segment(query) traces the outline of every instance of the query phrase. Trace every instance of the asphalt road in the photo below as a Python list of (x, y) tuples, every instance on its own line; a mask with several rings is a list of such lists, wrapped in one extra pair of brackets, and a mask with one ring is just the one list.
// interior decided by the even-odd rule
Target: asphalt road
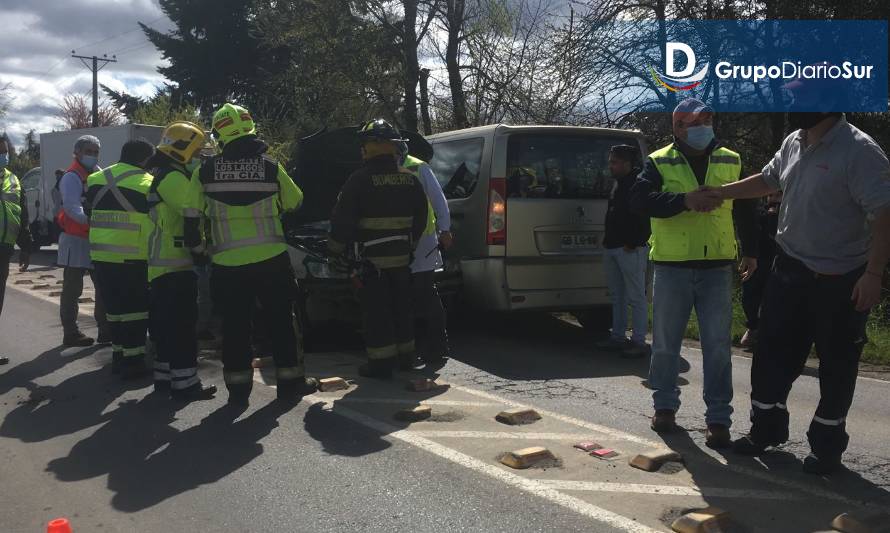
[[(818, 397), (818, 382), (806, 375), (799, 380), (791, 397), (792, 443), (757, 460), (716, 453), (703, 447), (700, 353), (687, 349), (680, 423), (688, 430), (664, 441), (648, 429), (649, 392), (644, 386), (646, 363), (593, 352), (580, 328), (548, 316), (500, 318), (474, 314), (455, 318), (450, 334), (455, 356), (439, 374), (452, 387), (427, 394), (406, 391), (407, 374), (385, 384), (355, 377), (356, 344), (345, 334), (306, 359), (311, 374), (353, 379), (350, 390), (312, 395), (290, 411), (277, 407), (268, 378), (258, 371), (251, 404), (245, 413), (225, 408), (223, 392), (217, 399), (179, 408), (151, 394), (150, 381), (123, 384), (109, 374), (109, 349), (61, 349), (57, 307), (51, 289), (58, 271), (40, 266), (36, 272), (11, 277), (0, 327), (0, 352), (13, 360), (0, 370), (0, 522), (2, 531), (42, 532), (46, 521), (61, 516), (71, 519), (75, 531), (184, 531), (199, 528), (221, 531), (668, 531), (671, 520), (686, 510), (711, 505), (730, 511), (733, 531), (824, 531), (836, 514), (890, 510), (890, 383), (861, 378), (848, 424), (852, 439), (847, 458), (849, 470), (826, 479), (800, 473), (800, 461), (806, 453), (805, 430)], [(516, 471), (496, 462), (500, 453), (535, 445), (547, 446), (558, 459), (540, 467)], [(637, 453), (666, 445), (681, 452), (686, 461), (649, 474), (628, 466), (627, 459)], [(736, 431), (746, 430), (749, 360), (735, 357)], [(543, 419), (528, 426), (504, 426), (492, 418), (500, 409), (529, 404), (542, 412)], [(432, 406), (432, 419), (411, 424), (394, 420), (395, 411), (421, 403)], [(581, 440), (594, 440), (620, 454), (612, 460), (594, 459), (571, 447)], [(219, 362), (210, 357), (200, 361), (202, 378), (222, 386)], [(21, 279), (32, 279), (32, 285), (11, 285)]]

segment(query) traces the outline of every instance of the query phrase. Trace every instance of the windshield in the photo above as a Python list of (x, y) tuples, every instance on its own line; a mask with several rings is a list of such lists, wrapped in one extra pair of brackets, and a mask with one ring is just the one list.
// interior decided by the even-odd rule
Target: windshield
[(511, 134), (508, 144), (507, 175), (507, 197), (519, 198), (554, 198), (575, 199), (608, 198), (611, 194), (615, 181), (610, 177), (608, 162), (610, 147), (622, 144), (639, 145), (635, 138), (624, 136), (608, 136), (580, 133), (576, 134)]

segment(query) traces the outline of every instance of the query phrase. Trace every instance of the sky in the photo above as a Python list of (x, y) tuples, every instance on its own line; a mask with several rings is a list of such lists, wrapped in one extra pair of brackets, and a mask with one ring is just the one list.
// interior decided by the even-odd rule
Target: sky
[(91, 72), (78, 60), (70, 57), (73, 49), (80, 55), (89, 56), (116, 55), (118, 63), (111, 63), (99, 73), (99, 83), (138, 96), (150, 96), (165, 80), (156, 70), (163, 62), (160, 54), (147, 40), (136, 22), (142, 22), (161, 31), (168, 31), (174, 25), (162, 12), (156, 0), (0, 0), (0, 13), (5, 31), (0, 32), (0, 86), (10, 84), (7, 95), (11, 100), (7, 115), (0, 120), (0, 132), (6, 131), (17, 148), (21, 146), (24, 135), (32, 129), (39, 133), (62, 129), (62, 122), (57, 116), (59, 104), (67, 93), (90, 94), (92, 81)]

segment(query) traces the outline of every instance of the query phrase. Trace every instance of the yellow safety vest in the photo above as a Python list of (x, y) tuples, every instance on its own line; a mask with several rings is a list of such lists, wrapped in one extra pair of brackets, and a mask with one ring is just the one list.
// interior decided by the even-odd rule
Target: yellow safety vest
[[(427, 163), (415, 157), (408, 155), (402, 167), (412, 174), (423, 184), (420, 174), (420, 169), (422, 165), (426, 165)], [(428, 211), (427, 224), (422, 235), (431, 235), (436, 233), (436, 225), (437, 219), (429, 198), (427, 196)]]
[(148, 241), (148, 280), (151, 281), (165, 274), (182, 271), (189, 271), (194, 267), (190, 251), (184, 246), (184, 228), (183, 207), (189, 187), (190, 181), (185, 168), (173, 163), (168, 167), (159, 169), (154, 179), (148, 196), (149, 208), (149, 217), (154, 227)]
[(143, 169), (124, 163), (118, 163), (106, 169), (92, 174), (87, 179), (87, 199), (91, 206), (89, 239), (91, 259), (95, 261), (115, 263), (138, 261), (146, 261), (148, 257), (147, 244), (152, 225), (148, 215), (148, 205), (147, 196), (154, 177)]
[[(726, 200), (720, 207), (708, 213), (686, 211), (670, 218), (651, 218), (652, 229), (650, 258), (654, 261), (729, 260), (737, 257), (737, 245), (732, 217), (732, 200)], [(686, 193), (697, 189), (699, 184), (689, 163), (679, 150), (672, 144), (652, 153), (649, 157), (663, 178), (663, 192)], [(710, 155), (704, 184), (716, 187), (738, 181), (741, 171), (740, 154), (719, 146)]]
[(0, 173), (0, 195), (0, 207), (2, 207), (2, 220), (0, 220), (0, 243), (10, 245), (14, 244), (18, 238), (22, 224), (21, 217), (21, 187), (17, 176), (7, 169), (3, 169)]

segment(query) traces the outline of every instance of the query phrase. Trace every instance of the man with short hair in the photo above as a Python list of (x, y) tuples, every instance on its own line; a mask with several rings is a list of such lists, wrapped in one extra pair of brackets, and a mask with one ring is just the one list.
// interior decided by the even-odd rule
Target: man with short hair
[[(9, 262), (13, 253), (13, 245), (17, 243), (20, 249), (19, 258), (20, 271), (25, 271), (29, 265), (31, 242), (31, 238), (27, 222), (28, 218), (27, 205), (24, 194), (17, 176), (7, 169), (9, 162), (9, 144), (5, 138), (0, 137), (0, 313), (3, 309), (6, 282), (9, 272)], [(10, 360), (6, 357), (0, 356), (0, 365), (8, 364)]]
[(85, 135), (78, 138), (74, 145), (74, 160), (57, 184), (60, 204), (55, 219), (62, 232), (59, 236), (57, 262), (63, 269), (63, 282), (60, 303), (60, 317), (63, 328), (63, 346), (91, 346), (95, 340), (83, 334), (78, 327), (79, 300), (83, 292), (83, 278), (88, 272), (92, 279), (95, 291), (94, 317), (98, 327), (98, 343), (103, 344), (111, 343), (111, 331), (106, 319), (104, 302), (94, 276), (89, 247), (89, 229), (88, 214), (84, 202), (88, 175), (98, 169), (99, 139), (91, 135)]
[[(646, 296), (646, 271), (648, 263), (648, 240), (651, 234), (649, 218), (631, 210), (629, 200), (630, 190), (638, 173), (639, 148), (628, 145), (616, 145), (611, 148), (609, 155), (609, 165), (611, 177), (616, 180), (616, 187), (609, 202), (605, 223), (605, 234), (603, 242), (605, 249), (603, 260), (612, 302), (612, 329), (610, 338), (596, 344), (598, 349), (610, 351), (620, 351), (624, 357), (633, 358), (644, 357), (650, 354), (650, 348), (646, 341), (648, 326), (648, 304)], [(626, 338), (628, 304), (631, 309), (633, 329), (631, 340)]]
[(793, 384), (802, 371), (813, 344), (819, 357), (819, 376), (821, 397), (807, 434), (812, 453), (803, 461), (804, 472), (822, 475), (838, 470), (849, 441), (845, 421), (853, 399), (861, 353), (866, 342), (866, 323), (870, 309), (880, 302), (883, 276), (890, 256), (890, 164), (883, 150), (871, 137), (847, 122), (843, 112), (843, 87), (837, 82), (798, 80), (785, 86), (795, 94), (788, 122), (794, 130), (761, 173), (719, 189), (723, 198), (751, 198), (783, 190), (776, 239), (778, 256), (764, 296), (758, 345), (754, 353), (751, 375), (751, 431), (734, 443), (735, 452), (754, 456), (789, 439), (789, 417), (787, 399)]
[(701, 335), (707, 447), (729, 448), (733, 392), (731, 354), (732, 294), (732, 266), (738, 254), (735, 232), (737, 226), (742, 246), (741, 272), (745, 280), (757, 269), (756, 215), (749, 204), (725, 202), (715, 192), (700, 190), (704, 186), (718, 186), (737, 181), (742, 169), (739, 154), (722, 146), (713, 134), (714, 110), (700, 101), (690, 98), (679, 103), (672, 115), (674, 142), (650, 155), (631, 192), (631, 204), (634, 209), (651, 217), (652, 232), (650, 257), (654, 264), (653, 301), (653, 345), (649, 376), (655, 411), (650, 425), (655, 432), (664, 433), (676, 430), (676, 412), (680, 406), (679, 372), (680, 352), (691, 311), (695, 309)]

